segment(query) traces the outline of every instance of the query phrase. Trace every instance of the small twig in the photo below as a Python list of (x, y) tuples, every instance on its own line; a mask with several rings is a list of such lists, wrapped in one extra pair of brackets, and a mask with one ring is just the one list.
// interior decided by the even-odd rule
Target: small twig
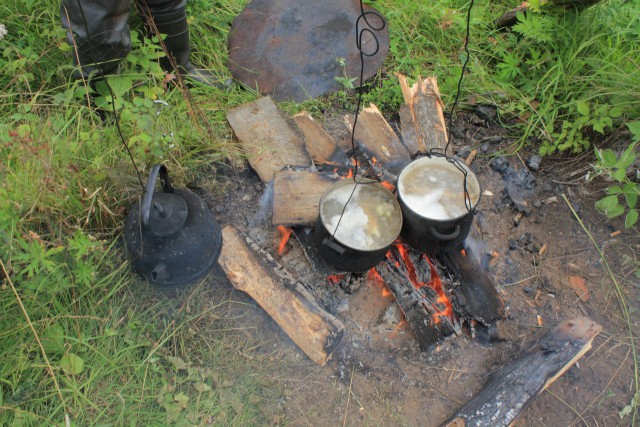
[(34, 327), (18, 293), (11, 279), (3, 261), (0, 258), (0, 264), (2, 271), (14, 294), (24, 316), (39, 346), (48, 371), (53, 381), (65, 413), (65, 419), (69, 425), (68, 411), (67, 407), (61, 392), (58, 382), (41, 341)]
[(430, 382), (427, 382), (427, 384), (436, 390), (445, 397), (455, 402), (459, 405), (463, 405), (463, 402), (460, 401), (450, 396), (445, 393), (440, 389), (434, 385)]
[(529, 277), (528, 277), (515, 282), (497, 286), (500, 288), (508, 287), (523, 283), (530, 280), (535, 278), (539, 276), (538, 275), (534, 275)]

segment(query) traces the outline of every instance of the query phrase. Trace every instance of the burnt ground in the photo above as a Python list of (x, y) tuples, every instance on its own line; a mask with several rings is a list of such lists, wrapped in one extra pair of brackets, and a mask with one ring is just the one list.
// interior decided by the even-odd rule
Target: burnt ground
[[(472, 165), (485, 193), (479, 205), (479, 219), (488, 252), (495, 252), (489, 267), (508, 310), (508, 318), (500, 324), (504, 341), (488, 344), (466, 332), (444, 343), (431, 353), (421, 353), (409, 329), (392, 313), (391, 320), (380, 320), (387, 309), (395, 304), (390, 296), (383, 296), (382, 289), (363, 280), (341, 289), (313, 271), (296, 240), (291, 238), (282, 257), (275, 254), (279, 236), (266, 215), (264, 187), (255, 173), (244, 163), (219, 167), (214, 180), (195, 185), (206, 198), (221, 225), (233, 224), (249, 234), (308, 286), (325, 308), (346, 323), (345, 335), (328, 366), (318, 367), (305, 356), (254, 301), (231, 287), (224, 277), (212, 276), (211, 302), (230, 301), (225, 316), (241, 315), (238, 324), (255, 326), (244, 331), (248, 339), (256, 342), (255, 354), (263, 354), (272, 371), (270, 382), (280, 395), (264, 413), (276, 425), (410, 425), (435, 426), (443, 422), (483, 386), (488, 373), (519, 355), (546, 331), (564, 319), (584, 314), (603, 326), (603, 331), (594, 339), (593, 348), (524, 411), (516, 426), (599, 426), (630, 425), (630, 416), (621, 419), (619, 413), (632, 401), (634, 370), (626, 326), (613, 284), (602, 268), (596, 249), (562, 197), (564, 193), (606, 255), (626, 297), (635, 330), (639, 331), (640, 284), (633, 274), (640, 249), (638, 235), (632, 230), (625, 230), (620, 220), (607, 221), (594, 207), (607, 183), (581, 179), (589, 169), (589, 157), (544, 158), (538, 168), (534, 157), (531, 169), (525, 165), (531, 155), (526, 148), (497, 162), (490, 157), (510, 146), (508, 131), (468, 112), (453, 122), (454, 149), (464, 156), (474, 147), (480, 150)], [(583, 303), (569, 284), (569, 276), (582, 276), (589, 291), (589, 300)], [(325, 127), (339, 139), (345, 137), (338, 118), (327, 117)], [(509, 192), (504, 177), (514, 171), (523, 187)], [(518, 222), (514, 220), (520, 209), (526, 211)], [(518, 196), (524, 194), (528, 204), (524, 207)]]

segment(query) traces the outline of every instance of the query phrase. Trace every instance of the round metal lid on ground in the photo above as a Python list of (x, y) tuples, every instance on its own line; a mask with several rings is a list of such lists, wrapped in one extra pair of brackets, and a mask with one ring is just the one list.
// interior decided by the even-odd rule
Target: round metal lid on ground
[[(357, 78), (352, 85), (359, 86), (360, 56), (356, 43), (356, 22), (361, 13), (358, 0), (253, 0), (233, 22), (229, 38), (229, 68), (233, 76), (248, 86), (279, 100), (304, 101), (344, 87), (335, 77)], [(379, 16), (366, 14), (370, 27), (361, 18), (359, 30), (368, 29), (373, 31), (362, 31), (362, 49), (365, 54), (372, 54), (378, 49), (376, 55), (364, 57), (364, 80), (374, 76), (384, 61), (389, 49), (389, 36), (387, 24), (379, 31), (374, 30), (383, 26)], [(364, 12), (371, 12), (376, 10), (365, 5)]]

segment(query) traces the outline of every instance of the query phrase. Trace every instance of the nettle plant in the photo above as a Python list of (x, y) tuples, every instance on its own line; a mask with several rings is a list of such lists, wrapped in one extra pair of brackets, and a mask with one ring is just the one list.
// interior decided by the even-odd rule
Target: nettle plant
[(606, 189), (607, 195), (595, 203), (596, 207), (609, 218), (617, 217), (626, 213), (625, 222), (625, 227), (629, 228), (636, 224), (639, 216), (638, 203), (638, 196), (640, 196), (640, 170), (630, 173), (628, 169), (633, 165), (636, 159), (635, 149), (640, 139), (640, 121), (635, 121), (627, 125), (633, 136), (633, 141), (627, 148), (618, 155), (611, 149), (594, 149), (597, 161), (594, 167), (597, 175), (604, 175), (612, 179), (617, 183)]

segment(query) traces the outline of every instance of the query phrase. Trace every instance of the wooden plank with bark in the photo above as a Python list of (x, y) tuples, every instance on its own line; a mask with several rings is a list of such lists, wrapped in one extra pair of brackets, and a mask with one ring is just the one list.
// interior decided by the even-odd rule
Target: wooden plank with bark
[[(358, 117), (355, 132), (355, 140), (357, 144), (365, 153), (370, 158), (375, 157), (377, 162), (394, 173), (398, 173), (410, 160), (410, 154), (392, 128), (383, 116), (377, 106), (370, 104), (370, 106), (362, 110)], [(345, 122), (351, 131), (353, 128), (354, 116), (345, 116)]]
[(272, 224), (277, 225), (300, 226), (309, 226), (315, 224), (318, 216), (320, 198), (326, 189), (339, 180), (318, 173), (306, 171), (284, 170), (275, 174), (274, 181), (274, 192), (273, 203)]
[(562, 322), (525, 352), (522, 356), (493, 372), (485, 386), (448, 421), (443, 425), (448, 427), (457, 426), (477, 427), (475, 426), (511, 426), (522, 412), (534, 399), (538, 394), (556, 380), (590, 349), (594, 338), (603, 329), (600, 325), (585, 317), (578, 317)]
[(447, 133), (444, 115), (444, 105), (441, 99), (436, 77), (418, 78), (417, 82), (411, 86), (408, 85), (406, 76), (396, 73), (403, 93), (405, 104), (400, 110), (401, 128), (401, 133), (403, 137), (403, 143), (413, 157), (418, 151), (424, 153), (434, 149), (444, 152), (447, 142)]
[(263, 97), (253, 102), (245, 104), (231, 110), (227, 113), (227, 119), (243, 148), (252, 167), (258, 174), (263, 182), (268, 182), (272, 180), (275, 173), (288, 166), (297, 167), (308, 167), (313, 165), (312, 160), (306, 151), (303, 143), (282, 115), (277, 106), (270, 97)]
[(315, 163), (320, 164), (337, 165), (339, 166), (350, 165), (350, 160), (338, 146), (334, 138), (325, 131), (313, 118), (308, 112), (302, 112), (293, 116), (294, 121), (304, 136), (304, 143), (308, 152)]
[(321, 366), (325, 365), (343, 336), (344, 324), (317, 304), (309, 292), (267, 252), (263, 250), (251, 239), (234, 226), (228, 225), (221, 231), (224, 242), (219, 262), (233, 286), (251, 296), (272, 318), (304, 353), (312, 360)]

